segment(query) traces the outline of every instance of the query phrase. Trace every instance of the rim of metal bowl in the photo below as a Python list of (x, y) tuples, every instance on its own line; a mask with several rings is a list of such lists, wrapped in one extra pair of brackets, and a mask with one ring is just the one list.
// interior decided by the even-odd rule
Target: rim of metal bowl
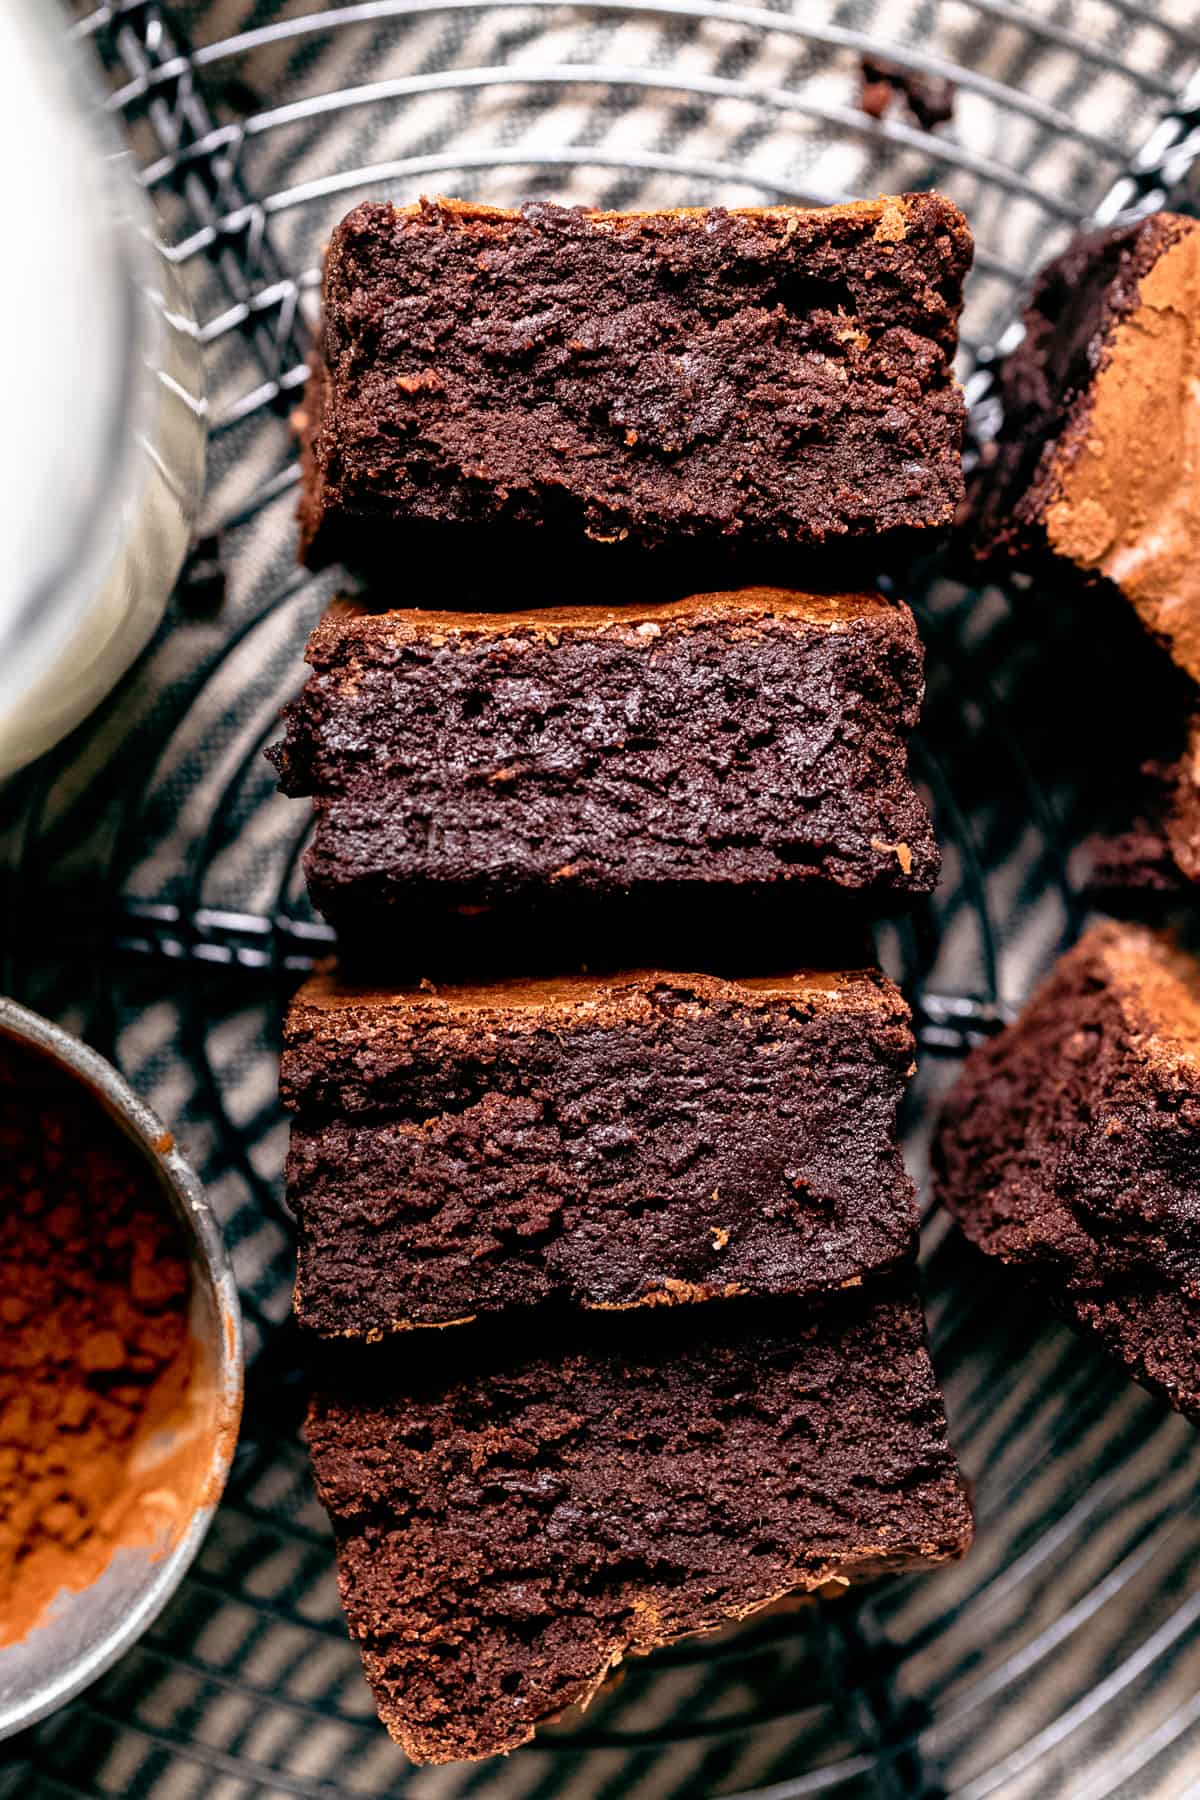
[(57, 1025), (6, 997), (0, 997), (0, 1033), (41, 1051), (92, 1090), (100, 1101), (160, 1171), (192, 1236), (214, 1294), (220, 1324), (216, 1360), (216, 1398), (219, 1423), (207, 1472), (208, 1503), (195, 1509), (186, 1531), (169, 1553), (154, 1565), (140, 1597), (119, 1625), (96, 1644), (82, 1650), (32, 1702), (0, 1712), (0, 1740), (39, 1721), (77, 1695), (115, 1663), (153, 1622), (175, 1592), (201, 1546), (219, 1502), (232, 1464), (242, 1406), (244, 1362), (242, 1319), (236, 1282), (222, 1234), (198, 1176), (176, 1145), (172, 1133), (104, 1057)]

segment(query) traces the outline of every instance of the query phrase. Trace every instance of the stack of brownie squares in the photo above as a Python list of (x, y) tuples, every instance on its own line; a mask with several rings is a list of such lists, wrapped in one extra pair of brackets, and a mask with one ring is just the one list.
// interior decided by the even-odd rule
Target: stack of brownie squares
[(906, 764), (922, 693), (922, 650), (909, 608), (847, 575), (949, 525), (961, 497), (962, 399), (951, 372), (970, 238), (960, 214), (936, 194), (835, 207), (613, 214), (535, 204), (514, 212), (449, 201), (359, 205), (336, 230), (326, 257), (321, 336), (302, 419), (304, 556), (358, 565), (360, 596), (336, 603), (311, 636), (308, 680), (274, 754), (286, 793), (312, 796), (316, 824), (305, 867), (313, 900), (338, 929), (341, 962), (302, 988), (287, 1019), (281, 1089), (293, 1117), (287, 1186), (300, 1237), (296, 1311), (314, 1346), (308, 1444), (337, 1540), (341, 1594), (384, 1724), (415, 1760), (444, 1761), (509, 1750), (594, 1690), (624, 1657), (743, 1617), (781, 1598), (961, 1555), (972, 1530), (915, 1292), (916, 1207), (897, 1143), (897, 1114), (915, 1055), (908, 1007), (879, 969), (830, 954), (829, 916), (894, 907), (933, 888), (938, 848)]

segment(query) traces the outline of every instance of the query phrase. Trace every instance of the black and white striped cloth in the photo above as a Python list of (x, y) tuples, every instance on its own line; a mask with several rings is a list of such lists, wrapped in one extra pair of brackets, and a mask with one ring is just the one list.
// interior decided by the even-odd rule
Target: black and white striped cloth
[[(288, 1321), (291, 1254), (279, 1183), (286, 1131), (275, 1102), (275, 1044), (286, 985), (270, 948), (298, 949), (310, 924), (296, 870), (304, 810), (278, 798), (260, 752), (300, 674), (303, 642), (337, 578), (303, 579), (294, 567), (294, 460), (286, 413), (296, 399), (323, 238), (359, 196), (452, 192), (499, 203), (534, 194), (615, 206), (819, 200), (936, 183), (964, 205), (981, 247), (963, 329), (971, 350), (995, 342), (1012, 319), (1026, 275), (1083, 219), (1155, 197), (1157, 158), (1187, 127), (1159, 121), (1195, 100), (1200, 12), (1183, 0), (793, 0), (791, 6), (660, 0), (658, 5), (349, 3), (315, 17), (313, 0), (191, 0), (125, 9), (90, 33), (177, 246), (222, 218), (226, 235), (184, 257), (206, 341), (214, 422), (206, 528), (222, 531), (229, 590), (217, 617), (191, 618), (180, 601), (135, 673), (89, 727), (4, 797), (5, 985), (105, 1046), (173, 1127), (201, 1169), (226, 1227), (245, 1299), (253, 1361), (244, 1441), (230, 1495), (192, 1578), (146, 1642), (88, 1696), (0, 1757), (0, 1796), (71, 1794), (238, 1800), (262, 1796), (661, 1800), (673, 1795), (1036, 1796), (1180, 1795), (1200, 1788), (1200, 1542), (1194, 1434), (972, 1263), (935, 1220), (925, 1256), (936, 1352), (963, 1461), (978, 1487), (980, 1543), (963, 1567), (824, 1609), (808, 1608), (634, 1669), (586, 1718), (499, 1765), (413, 1772), (378, 1727), (337, 1607), (328, 1532), (313, 1499), (296, 1430), (300, 1402)], [(1060, 852), (1073, 838), (1079, 802), (1054, 770), (1013, 755), (1014, 725), (1039, 674), (1007, 597), (940, 589), (925, 600), (931, 687), (921, 764), (947, 845), (947, 877), (936, 907), (881, 947), (930, 1005), (910, 1146), (917, 1167), (935, 1094), (965, 1037), (1020, 999), (1072, 924)], [(897, 104), (880, 125), (858, 113), (859, 51), (865, 42), (960, 68), (955, 119), (929, 138)], [(213, 182), (171, 178), (177, 124), (211, 138)], [(451, 605), (430, 571), (395, 600)], [(149, 107), (137, 70), (168, 64)], [(1040, 673), (1038, 709), (1054, 711), (1053, 663)]]

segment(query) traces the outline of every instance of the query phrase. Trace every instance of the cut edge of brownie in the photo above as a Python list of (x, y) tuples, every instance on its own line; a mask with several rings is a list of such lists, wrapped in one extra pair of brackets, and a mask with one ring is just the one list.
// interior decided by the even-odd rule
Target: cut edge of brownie
[(912, 1016), (897, 986), (875, 966), (851, 970), (808, 968), (775, 975), (753, 975), (735, 979), (704, 973), (638, 969), (609, 974), (572, 973), (553, 976), (516, 976), (492, 983), (458, 983), (423, 981), (384, 989), (358, 982), (345, 984), (331, 965), (310, 975), (294, 995), (284, 1035), (302, 1021), (306, 1035), (317, 1027), (305, 1015), (403, 1007), (432, 1020), (448, 1020), (456, 1008), (521, 1020), (522, 1028), (539, 1029), (533, 1015), (553, 1004), (582, 1009), (590, 1016), (612, 1023), (625, 1018), (621, 995), (673, 984), (704, 999), (738, 1002), (745, 990), (764, 999), (832, 1007), (847, 991), (870, 991), (891, 1020), (906, 1024)]
[[(941, 220), (967, 228), (960, 207), (935, 190), (906, 190), (896, 194), (882, 193), (876, 196), (824, 205), (781, 203), (765, 206), (608, 209), (582, 206), (556, 207), (548, 202), (543, 210), (582, 213), (589, 221), (619, 231), (625, 228), (636, 229), (649, 220), (696, 220), (724, 214), (736, 218), (775, 217), (824, 220), (848, 217), (876, 218), (882, 241), (900, 241), (906, 234), (912, 213), (930, 210)], [(439, 195), (423, 197), (412, 202), (389, 202), (395, 216), (416, 219), (432, 213), (487, 224), (518, 224), (528, 210), (542, 211), (542, 203), (530, 203), (524, 207), (509, 207)]]
[(874, 591), (799, 590), (755, 584), (748, 587), (625, 604), (549, 604), (527, 608), (477, 612), (375, 605), (371, 596), (338, 596), (312, 630), (304, 659), (312, 667), (326, 667), (332, 652), (349, 638), (394, 635), (403, 640), (424, 638), (430, 631), (442, 631), (449, 639), (502, 638), (513, 633), (549, 638), (572, 631), (594, 634), (668, 624), (718, 620), (751, 627), (757, 622), (777, 617), (798, 619), (835, 632), (854, 622), (883, 623), (913, 616), (906, 604)]
[(548, 607), (487, 614), (369, 607), (357, 601), (337, 601), (313, 630), (305, 655), (313, 671), (302, 694), (284, 710), (284, 739), (268, 751), (285, 794), (314, 796), (318, 826), (303, 863), (315, 906), (337, 923), (385, 919), (401, 897), (448, 909), (638, 893), (754, 892), (798, 886), (905, 901), (935, 886), (941, 859), (927, 810), (911, 779), (910, 744), (923, 693), (922, 650), (913, 615), (904, 602), (872, 593), (809, 592), (754, 587), (649, 605)]
[(1093, 384), (1105, 361), (1111, 332), (1137, 305), (1139, 283), (1171, 240), (1165, 225), (1170, 215), (1154, 214), (1128, 225), (1082, 233), (1038, 272), (1023, 319), (1024, 337), (1001, 365), (997, 378), (1004, 404), (1003, 421), (986, 462), (971, 483), (972, 537), (981, 557), (1019, 555), (1046, 545), (1039, 525), (1058, 490), (1057, 467), (1086, 430)]
[[(1200, 434), (1200, 403), (1194, 397), (1200, 358), (1200, 224), (1182, 214), (1156, 213), (1128, 225), (1082, 234), (1040, 272), (1024, 319), (1026, 335), (999, 370), (1004, 422), (969, 486), (966, 532), (983, 564), (1015, 562), (1049, 578), (1055, 567), (1070, 567), (1082, 587), (1114, 589), (1134, 608), (1144, 627), (1194, 679), (1200, 678), (1200, 585), (1194, 575), (1200, 544), (1188, 501), (1173, 505), (1161, 482), (1168, 464), (1156, 447), (1163, 431), (1180, 440), (1178, 484), (1187, 488)], [(1177, 313), (1183, 323), (1183, 339), (1174, 349), (1161, 323)], [(1158, 437), (1144, 430), (1151, 404), (1160, 412)], [(1183, 413), (1179, 431), (1170, 420), (1169, 387)]]
[(1200, 1086), (1200, 963), (1168, 935), (1128, 924), (1111, 923), (1093, 927), (1091, 947), (1102, 959), (1108, 971), (1115, 996), (1132, 1036), (1151, 1061), (1164, 1060), (1170, 1068), (1184, 1063)]
[(475, 1759), (516, 1748), (571, 1707), (586, 1705), (622, 1660), (750, 1616), (786, 1597), (960, 1558), (974, 1533), (967, 1487), (954, 1457), (919, 1302), (907, 1287), (833, 1300), (797, 1326), (790, 1310), (732, 1303), (714, 1328), (676, 1317), (629, 1326), (589, 1319), (551, 1352), (543, 1341), (463, 1333), (445, 1363), (336, 1351), (318, 1367), (307, 1430), (319, 1495), (336, 1529), (341, 1597), (383, 1724), (415, 1761)]
[[(330, 274), (345, 233), (360, 219), (386, 208), (394, 222), (432, 221), (485, 242), (523, 225), (545, 226), (552, 219), (575, 219), (594, 231), (614, 236), (650, 226), (694, 230), (698, 221), (781, 223), (785, 244), (817, 220), (830, 225), (874, 222), (873, 240), (891, 255), (915, 229), (944, 245), (940, 283), (923, 273), (927, 298), (916, 306), (913, 324), (928, 335), (943, 361), (942, 378), (919, 377), (927, 390), (949, 398), (951, 417), (927, 454), (945, 490), (935, 505), (932, 493), (925, 495), (924, 511), (910, 490), (907, 507), (893, 506), (894, 517), (875, 519), (870, 532), (880, 541), (900, 543), (951, 525), (963, 496), (960, 447), (965, 408), (952, 368), (963, 279), (974, 254), (971, 235), (960, 209), (936, 191), (919, 191), (826, 207), (679, 208), (623, 213), (536, 203), (520, 209), (493, 207), (438, 197), (403, 206), (361, 201), (336, 228), (325, 263), (326, 328)], [(352, 504), (330, 480), (323, 435), (340, 402), (330, 399), (330, 377), (323, 336), (310, 357), (310, 382), (294, 420), (301, 440), (300, 559), (316, 569), (341, 558), (369, 566), (388, 557), (387, 533), (398, 523), (383, 507)], [(607, 548), (610, 569), (613, 549), (685, 557), (679, 517), (673, 517), (669, 531), (651, 507), (644, 520), (596, 493), (586, 504), (599, 515), (584, 526), (568, 525), (565, 537), (581, 555), (590, 543)], [(509, 530), (514, 545), (557, 531), (574, 505), (561, 494), (537, 516), (496, 516), (485, 524), (494, 544)], [(821, 544), (827, 536), (852, 545), (863, 532), (843, 520), (800, 530), (775, 526), (746, 539), (760, 549), (798, 541)], [(740, 544), (748, 526), (725, 519), (723, 526), (689, 524), (682, 535), (715, 552), (733, 529)], [(409, 531), (442, 531), (445, 523), (431, 512), (428, 518), (403, 518)], [(429, 383), (419, 370), (405, 391), (416, 395)], [(507, 497), (523, 484), (515, 479), (501, 490)], [(325, 503), (336, 490), (337, 501), (332, 518)], [(626, 441), (632, 447), (639, 435), (631, 430)]]
[[(287, 1190), (300, 1235), (295, 1305), (301, 1322), (324, 1338), (363, 1341), (539, 1308), (612, 1312), (787, 1294), (807, 1300), (889, 1275), (914, 1259), (918, 1218), (896, 1136), (896, 1116), (915, 1053), (909, 1012), (898, 990), (876, 970), (741, 980), (655, 972), (384, 994), (341, 986), (332, 973), (312, 979), (297, 995), (286, 1019), (280, 1093), (294, 1117)], [(705, 1069), (708, 1108), (694, 1104), (689, 1071)], [(650, 1107), (639, 1072), (648, 1057), (660, 1071)], [(836, 1090), (818, 1076), (825, 1060), (839, 1059)]]
[(1200, 710), (1196, 710), (1188, 718), (1184, 751), (1168, 773), (1169, 789), (1164, 812), (1164, 824), (1166, 840), (1174, 865), (1187, 883), (1200, 884)]
[[(1200, 1166), (1200, 963), (1165, 934), (1135, 923), (1108, 920), (1095, 925), (1059, 960), (1011, 1027), (971, 1054), (943, 1109), (933, 1143), (934, 1190), (979, 1250), (1022, 1269), (1056, 1312), (1101, 1338), (1134, 1377), (1200, 1422), (1200, 1330), (1179, 1350), (1185, 1320), (1200, 1322), (1200, 1247), (1193, 1244), (1188, 1218), (1195, 1166)], [(1138, 1340), (1138, 1321), (1159, 1315), (1176, 1321), (1174, 1368), (1165, 1345)]]

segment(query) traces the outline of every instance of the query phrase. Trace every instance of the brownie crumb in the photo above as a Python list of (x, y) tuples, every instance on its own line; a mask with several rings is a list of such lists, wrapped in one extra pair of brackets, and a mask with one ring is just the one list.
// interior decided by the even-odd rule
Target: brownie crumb
[(1107, 922), (1094, 927), (1063, 957), (1013, 1026), (970, 1056), (944, 1110), (933, 1149), (937, 1192), (981, 1250), (1019, 1267), (1074, 1324), (1095, 1335), (1138, 1381), (1164, 1395), (1174, 1407), (1200, 1423), (1200, 1239), (1195, 1228), (1196, 1169), (1200, 1166), (1200, 964), (1165, 938), (1135, 924)]
[(286, 1186), (300, 1235), (296, 1307), (302, 1323), (326, 1336), (367, 1338), (555, 1301), (611, 1310), (759, 1295), (814, 1295), (911, 1262), (918, 1232), (912, 1187), (897, 1146), (896, 1116), (915, 1055), (908, 1010), (896, 988), (875, 970), (732, 981), (664, 973), (372, 992), (319, 976), (302, 989), (288, 1014), (280, 1088), (294, 1116)]
[(872, 118), (881, 119), (898, 96), (921, 128), (928, 131), (953, 119), (957, 92), (955, 85), (947, 78), (896, 64), (874, 55), (864, 55), (860, 62), (862, 83), (859, 105), (862, 111)]
[(940, 195), (920, 192), (821, 210), (787, 207), (618, 214), (532, 203), (515, 212), (442, 199), (405, 207), (363, 202), (335, 230), (325, 262), (321, 340), (304, 405), (302, 554), (314, 567), (336, 559), (390, 571), (418, 542), (431, 555), (484, 559), (496, 583), (511, 552), (522, 572), (596, 552), (609, 563), (630, 553), (760, 554), (836, 542), (840, 547), (950, 527), (961, 496), (962, 395), (952, 375), (963, 281), (973, 250), (962, 214)]
[(1160, 213), (1138, 221), (1080, 235), (1039, 274), (1024, 320), (1024, 338), (998, 370), (1003, 428), (971, 483), (968, 531), (983, 562), (1016, 565), (1046, 577), (1046, 591), (1057, 601), (1065, 582), (1087, 618), (1090, 598), (1117, 596), (1193, 682), (1200, 679), (1200, 525), (1194, 495), (1200, 428), (1200, 223), (1180, 215)]
[(481, 1757), (518, 1747), (571, 1704), (586, 1701), (624, 1658), (743, 1617), (783, 1597), (901, 1569), (929, 1567), (966, 1551), (972, 1531), (969, 1503), (947, 1439), (943, 1402), (927, 1355), (921, 1306), (908, 1293), (852, 1294), (802, 1314), (730, 1301), (699, 1326), (690, 1308), (645, 1319), (585, 1323), (546, 1346), (543, 1333), (443, 1333), (434, 1357), (361, 1352), (351, 1362), (322, 1357), (307, 1427), (318, 1491), (335, 1527), (342, 1598), (383, 1723), (412, 1759), (429, 1763)]
[(286, 737), (271, 754), (287, 793), (313, 795), (317, 827), (304, 861), (311, 899), (341, 929), (378, 938), (402, 904), (435, 896), (450, 907), (559, 896), (609, 898), (678, 888), (692, 899), (705, 889), (834, 888), (880, 901), (929, 892), (940, 864), (931, 823), (908, 775), (908, 747), (923, 693), (923, 653), (910, 609), (876, 595), (814, 595), (757, 588), (644, 608), (557, 608), (491, 615), (405, 611), (371, 614), (340, 604), (317, 626), (306, 653), (313, 672), (302, 695), (285, 712)]

